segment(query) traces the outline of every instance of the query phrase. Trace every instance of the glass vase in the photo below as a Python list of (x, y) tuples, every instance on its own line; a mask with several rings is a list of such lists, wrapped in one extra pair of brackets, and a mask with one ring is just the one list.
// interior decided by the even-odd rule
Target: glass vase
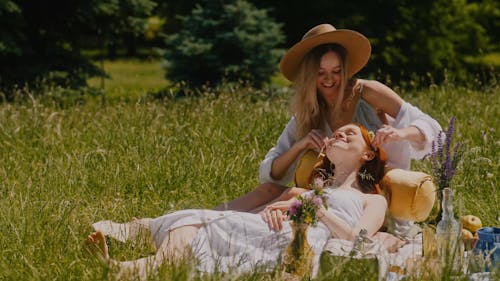
[(423, 244), (422, 255), (426, 257), (433, 257), (437, 256), (437, 245), (436, 234), (436, 230), (435, 226), (430, 224), (427, 224), (423, 226), (422, 231), (422, 236)]
[(461, 237), (461, 223), (454, 217), (453, 206), (453, 190), (450, 188), (444, 188), (441, 204), (442, 212), (441, 220), (438, 223), (436, 229), (437, 251), (438, 256), (441, 258), (443, 265), (451, 270), (456, 271), (460, 270), (462, 261), (463, 249), (463, 245)]
[(314, 256), (314, 252), (309, 244), (307, 239), (307, 235), (308, 229), (310, 225), (306, 223), (298, 223), (292, 222), (291, 226), (293, 233), (293, 239), (290, 243), (285, 250), (283, 257), (283, 268), (284, 272), (297, 276), (301, 278), (306, 277), (310, 277), (312, 269)]

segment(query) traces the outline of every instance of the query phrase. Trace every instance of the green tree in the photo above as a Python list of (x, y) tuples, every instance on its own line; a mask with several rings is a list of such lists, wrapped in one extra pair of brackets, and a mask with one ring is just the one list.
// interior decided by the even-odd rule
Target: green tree
[(93, 20), (90, 27), (92, 36), (96, 33), (92, 33), (92, 31), (97, 31), (97, 40), (105, 44), (108, 50), (108, 56), (112, 58), (116, 57), (118, 46), (125, 46), (127, 50), (127, 55), (131, 56), (135, 55), (137, 46), (143, 35), (147, 25), (148, 18), (152, 13), (156, 5), (155, 0), (109, 0), (101, 1), (96, 0), (92, 1), (88, 1), (88, 5), (84, 8), (96, 12), (90, 15)]
[(208, 83), (217, 83), (224, 79), (231, 81), (245, 80), (255, 85), (260, 85), (269, 80), (270, 76), (276, 71), (281, 52), (275, 47), (284, 40), (280, 25), (269, 17), (266, 10), (256, 8), (251, 4), (243, 0), (223, 1), (210, 1), (206, 0), (196, 6), (189, 15), (180, 17), (180, 29), (177, 33), (169, 35), (166, 40), (165, 58), (167, 63), (167, 78), (173, 81), (186, 81), (192, 86), (198, 86)]
[(465, 82), (473, 74), (482, 70), (469, 64), (467, 58), (480, 56), (488, 52), (499, 51), (499, 22), (500, 11), (498, 1), (488, 0), (467, 1), (463, 0), (424, 0), (420, 1), (400, 0), (375, 0), (371, 1), (359, 0), (346, 1), (318, 0), (312, 5), (305, 5), (303, 1), (296, 0), (278, 1), (252, 0), (257, 6), (271, 9), (271, 14), (284, 24), (284, 29), (287, 35), (286, 48), (299, 41), (302, 35), (310, 28), (318, 24), (328, 22), (337, 27), (357, 30), (369, 38), (372, 44), (372, 56), (368, 64), (359, 75), (372, 74), (381, 79), (389, 76), (393, 82), (400, 84), (418, 78), (426, 77), (428, 82), (439, 82), (445, 79), (445, 72)]
[(21, 39), (19, 34), (16, 32), (8, 32), (8, 30), (12, 30), (16, 31), (20, 28), (18, 20), (20, 16), (21, 12), (20, 8), (14, 1), (5, 0), (0, 2), (0, 55), (9, 55), (18, 54), (21, 52), (20, 48), (21, 48), (17, 42)]
[(118, 34), (138, 34), (143, 28), (142, 20), (145, 21), (155, 4), (150, 0), (86, 0), (64, 1), (51, 0), (45, 1), (13, 0), (0, 1), (0, 62), (0, 90), (6, 92), (16, 86), (35, 85), (41, 82), (46, 83), (52, 83), (69, 87), (77, 87), (85, 85), (88, 76), (97, 75), (103, 75), (102, 71), (81, 54), (81, 49), (91, 41), (110, 41)]
[(398, 7), (398, 20), (382, 37), (383, 41), (380, 51), (381, 56), (377, 63), (382, 70), (388, 70), (396, 80), (407, 79), (412, 76), (422, 77), (429, 73), (434, 81), (439, 82), (445, 78), (445, 71), (453, 75), (460, 80), (466, 80), (466, 55), (478, 55), (488, 48), (488, 39), (484, 29), (474, 17), (475, 4), (469, 4), (464, 0), (434, 0), (432, 1), (419, 1), (418, 5), (411, 1), (406, 1)]

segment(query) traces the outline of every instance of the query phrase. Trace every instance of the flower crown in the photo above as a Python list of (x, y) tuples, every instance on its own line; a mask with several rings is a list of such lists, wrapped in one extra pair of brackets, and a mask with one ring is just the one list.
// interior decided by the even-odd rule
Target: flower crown
[(375, 150), (373, 151), (377, 151), (378, 149), (378, 147), (374, 146), (371, 144), (373, 141), (375, 137), (375, 133), (372, 131), (368, 131), (368, 135), (370, 143), (370, 146)]
[(372, 142), (375, 136), (375, 133), (372, 131), (368, 131), (368, 134), (370, 142)]

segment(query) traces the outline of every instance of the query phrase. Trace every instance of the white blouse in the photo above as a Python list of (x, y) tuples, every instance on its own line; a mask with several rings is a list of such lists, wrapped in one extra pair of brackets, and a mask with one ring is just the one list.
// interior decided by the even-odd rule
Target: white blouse
[[(425, 139), (424, 143), (418, 143), (407, 141), (392, 142), (382, 145), (388, 156), (388, 166), (395, 168), (410, 169), (411, 159), (420, 159), (431, 152), (432, 143), (435, 138), (440, 135), (442, 129), (438, 122), (428, 115), (424, 113), (418, 108), (404, 101), (395, 119), (388, 116), (389, 120), (389, 124), (395, 128), (405, 128), (411, 126), (418, 128), (424, 135)], [(279, 138), (277, 144), (269, 150), (261, 164), (259, 170), (260, 183), (271, 182), (286, 185), (293, 182), (294, 173), (299, 157), (292, 164), (283, 178), (279, 180), (273, 179), (271, 175), (271, 169), (274, 159), (289, 150), (296, 141), (296, 119), (292, 117)], [(363, 125), (368, 129), (374, 132), (383, 125), (373, 108), (365, 101), (361, 99), (358, 102), (352, 121)], [(330, 138), (333, 133), (329, 126), (325, 123), (324, 130)]]

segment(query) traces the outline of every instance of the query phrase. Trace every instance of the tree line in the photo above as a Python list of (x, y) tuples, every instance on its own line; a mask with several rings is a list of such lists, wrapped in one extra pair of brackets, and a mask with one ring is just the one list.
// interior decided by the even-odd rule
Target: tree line
[(69, 87), (82, 87), (90, 76), (106, 75), (84, 50), (99, 50), (111, 58), (115, 57), (119, 50), (125, 50), (127, 55), (135, 55), (139, 47), (160, 48), (167, 67), (167, 79), (175, 82), (184, 81), (194, 86), (223, 81), (246, 81), (259, 86), (268, 81), (270, 76), (278, 70), (277, 65), (284, 51), (298, 41), (308, 29), (320, 23), (330, 23), (337, 27), (357, 30), (369, 38), (372, 44), (372, 58), (361, 74), (380, 79), (389, 79), (394, 83), (413, 81), (420, 83), (439, 83), (451, 75), (458, 82), (473, 78), (486, 79), (497, 77), (498, 64), (489, 64), (482, 59), (486, 54), (499, 54), (500, 4), (494, 0), (426, 0), (418, 1), (400, 0), (350, 1), (320, 0), (305, 5), (303, 1), (294, 0), (280, 1), (251, 0), (192, 0), (176, 1), (142, 0), (88, 0), (56, 1), (2, 0), (0, 5), (0, 88), (4, 91), (25, 85), (36, 86), (46, 82)]

